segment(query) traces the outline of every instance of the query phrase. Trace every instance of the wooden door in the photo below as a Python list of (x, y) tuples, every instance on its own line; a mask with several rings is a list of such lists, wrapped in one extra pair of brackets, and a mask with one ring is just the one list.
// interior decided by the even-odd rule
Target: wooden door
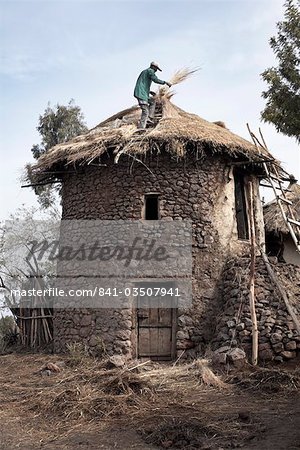
[[(170, 360), (174, 358), (175, 350), (176, 326), (176, 308), (174, 308), (173, 300), (173, 296), (147, 296), (139, 297), (137, 312), (137, 316), (138, 358), (148, 358), (154, 360)], [(157, 287), (159, 284), (148, 283), (143, 285), (147, 290), (147, 287)], [(168, 283), (167, 287), (174, 286)]]

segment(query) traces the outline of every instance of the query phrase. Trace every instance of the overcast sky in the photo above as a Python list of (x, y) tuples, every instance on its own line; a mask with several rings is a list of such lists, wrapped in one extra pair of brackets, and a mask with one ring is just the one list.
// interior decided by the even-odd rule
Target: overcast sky
[(276, 133), (274, 127), (260, 123), (260, 112), (265, 104), (260, 95), (265, 86), (260, 77), (261, 72), (274, 63), (274, 57), (268, 43), (269, 38), (276, 33), (276, 23), (283, 18), (283, 0), (208, 0), (120, 1), (108, 0), (24, 1), (0, 0), (1, 20), (0, 108), (1, 120), (0, 136), (1, 152), (1, 219), (5, 218), (23, 203), (29, 206), (35, 203), (34, 195), (30, 189), (21, 189), (19, 178), (26, 162), (32, 161), (30, 150), (32, 145), (40, 141), (36, 130), (39, 114), (43, 113), (48, 102), (66, 104), (72, 98), (82, 108), (88, 127), (93, 127), (103, 119), (135, 103), (132, 93), (137, 76), (153, 60), (158, 60), (163, 69), (160, 77), (167, 80), (175, 70), (184, 66), (200, 66), (201, 70), (191, 79), (176, 88), (177, 94), (174, 100), (179, 106), (208, 120), (223, 120), (230, 130), (248, 139), (247, 121), (255, 131), (261, 126), (267, 142), (274, 156), (280, 159), (288, 171), (300, 179), (300, 166), (299, 149), (295, 141)]

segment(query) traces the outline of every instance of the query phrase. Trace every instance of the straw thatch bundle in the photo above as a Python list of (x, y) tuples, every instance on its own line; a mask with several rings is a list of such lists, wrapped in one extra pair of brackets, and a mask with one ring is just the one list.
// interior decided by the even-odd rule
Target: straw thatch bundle
[[(148, 129), (142, 136), (135, 133), (141, 112), (138, 105), (124, 110), (102, 122), (87, 133), (73, 139), (68, 142), (57, 145), (44, 154), (33, 168), (34, 173), (38, 175), (46, 171), (60, 170), (66, 166), (74, 163), (82, 165), (88, 164), (110, 151), (118, 161), (118, 154), (142, 155), (152, 151), (159, 152), (163, 149), (178, 158), (184, 157), (188, 152), (198, 154), (202, 152), (220, 153), (235, 158), (240, 158), (244, 160), (257, 161), (260, 157), (257, 148), (249, 142), (217, 124), (207, 121), (194, 114), (188, 113), (171, 103), (167, 95), (157, 94), (158, 108), (162, 109), (162, 116), (156, 127)], [(263, 156), (271, 157), (265, 151)]]
[[(288, 234), (289, 232), (279, 207), (275, 199), (268, 203), (264, 207), (264, 213), (265, 227), (267, 232), (280, 233), (284, 234)], [(293, 204), (291, 208), (297, 221), (300, 221), (300, 185), (293, 183), (288, 188), (289, 192), (286, 193), (286, 198), (292, 202)], [(283, 208), (289, 217), (287, 205), (284, 203)]]

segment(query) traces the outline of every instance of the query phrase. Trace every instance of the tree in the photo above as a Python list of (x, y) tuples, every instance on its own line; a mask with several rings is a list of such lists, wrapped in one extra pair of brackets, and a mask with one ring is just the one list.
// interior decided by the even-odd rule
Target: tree
[(262, 74), (262, 79), (268, 83), (268, 89), (261, 94), (267, 100), (265, 108), (262, 112), (261, 116), (264, 121), (274, 124), (277, 130), (282, 133), (295, 138), (300, 143), (300, 73), (299, 69), (300, 65), (300, 7), (299, 0), (287, 0), (284, 5), (285, 7), (285, 19), (277, 24), (278, 31), (277, 36), (270, 39), (270, 45), (278, 61), (278, 67), (272, 67), (266, 70)]
[[(41, 243), (45, 241), (52, 242), (58, 239), (60, 227), (60, 212), (54, 207), (45, 209), (39, 208), (29, 208), (21, 207), (4, 223), (0, 223), (0, 352), (5, 349), (7, 343), (12, 343), (16, 337), (13, 327), (11, 332), (2, 333), (1, 316), (6, 316), (10, 313), (13, 317), (13, 323), (19, 327), (19, 333), (22, 344), (34, 346), (48, 343), (53, 336), (52, 309), (52, 298), (43, 296), (38, 297), (30, 294), (23, 296), (18, 292), (35, 288), (43, 290), (52, 286), (57, 274), (57, 261), (48, 257), (39, 256), (40, 249), (33, 244), (37, 241)], [(40, 320), (32, 322), (28, 319), (31, 315), (40, 316), (45, 316)], [(10, 320), (5, 318), (5, 324)]]
[[(54, 108), (51, 108), (49, 103), (42, 116), (40, 115), (37, 129), (41, 137), (41, 144), (36, 144), (32, 146), (31, 151), (36, 160), (55, 145), (65, 142), (81, 134), (85, 133), (88, 129), (84, 121), (84, 116), (79, 106), (75, 105), (73, 98), (66, 106), (57, 104)], [(55, 194), (58, 190), (57, 186), (49, 185), (44, 186), (34, 186), (33, 188), (38, 197), (38, 201), (43, 208), (49, 207), (53, 202), (55, 198)], [(32, 167), (29, 163), (26, 168), (26, 180), (33, 184), (36, 183), (32, 174)]]

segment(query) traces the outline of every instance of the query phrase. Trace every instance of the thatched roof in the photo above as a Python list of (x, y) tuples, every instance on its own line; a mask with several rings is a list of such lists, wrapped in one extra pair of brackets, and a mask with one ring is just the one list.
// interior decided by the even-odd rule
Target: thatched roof
[[(269, 232), (288, 234), (289, 232), (287, 227), (283, 219), (282, 214), (275, 199), (265, 205), (263, 209), (264, 213), (264, 218), (266, 231)], [(295, 219), (300, 222), (300, 185), (295, 183), (288, 187), (289, 192), (285, 193), (288, 200), (292, 201), (293, 205), (291, 207), (294, 214)], [(288, 209), (286, 204), (284, 204), (283, 207), (287, 215), (289, 216), (287, 209)]]
[[(90, 131), (67, 142), (55, 146), (42, 156), (33, 168), (36, 174), (74, 163), (82, 165), (90, 163), (108, 151), (112, 151), (118, 160), (121, 154), (141, 155), (149, 151), (161, 151), (162, 148), (167, 152), (177, 157), (184, 157), (187, 153), (192, 151), (224, 154), (234, 158), (256, 161), (261, 158), (257, 149), (253, 144), (233, 133), (219, 124), (209, 122), (194, 114), (188, 113), (171, 103), (168, 98), (163, 98), (161, 102), (162, 116), (155, 128), (150, 128), (142, 135), (136, 134), (137, 124), (141, 114), (139, 106), (135, 106), (120, 112), (104, 121)], [(270, 154), (264, 151), (264, 157), (272, 158)]]

